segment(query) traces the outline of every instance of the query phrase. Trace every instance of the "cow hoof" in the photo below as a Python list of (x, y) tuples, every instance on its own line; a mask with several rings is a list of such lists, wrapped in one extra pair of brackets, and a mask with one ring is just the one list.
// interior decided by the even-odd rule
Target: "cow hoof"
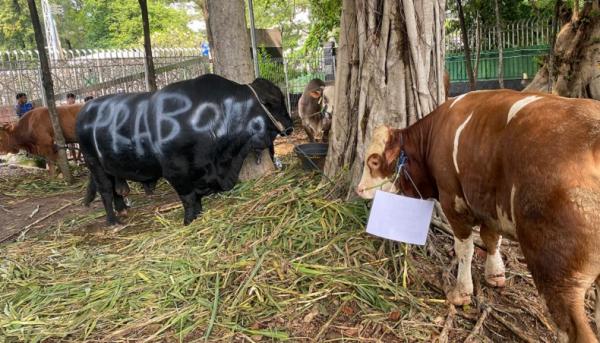
[(455, 290), (453, 290), (448, 294), (447, 299), (450, 303), (456, 306), (470, 305), (471, 301), (471, 293), (465, 293)]
[(497, 274), (495, 275), (486, 275), (485, 280), (488, 285), (492, 287), (502, 288), (505, 287), (506, 281), (504, 274)]
[(119, 217), (120, 216), (126, 217), (128, 216), (128, 212), (127, 209), (124, 209), (118, 212)]
[(120, 223), (120, 221), (116, 219), (114, 220), (107, 220), (107, 225), (111, 227), (116, 226), (114, 225), (119, 225)]

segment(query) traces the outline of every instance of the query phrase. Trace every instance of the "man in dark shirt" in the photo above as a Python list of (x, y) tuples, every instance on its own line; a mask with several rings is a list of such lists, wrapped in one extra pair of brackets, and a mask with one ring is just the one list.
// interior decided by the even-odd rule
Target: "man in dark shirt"
[(19, 93), (16, 95), (17, 103), (15, 106), (15, 110), (17, 117), (21, 118), (25, 113), (33, 109), (33, 104), (27, 101), (27, 95), (24, 93)]
[(76, 98), (75, 94), (71, 93), (68, 93), (66, 96), (66, 101), (68, 105), (75, 104), (76, 100)]

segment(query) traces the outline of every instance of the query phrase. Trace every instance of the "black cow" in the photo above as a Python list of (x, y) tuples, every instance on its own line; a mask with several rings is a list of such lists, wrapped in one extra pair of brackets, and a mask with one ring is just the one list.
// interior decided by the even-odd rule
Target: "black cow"
[(207, 74), (194, 79), (171, 84), (158, 91), (150, 93), (118, 94), (101, 97), (88, 102), (78, 115), (76, 131), (84, 157), (91, 174), (90, 187), (86, 201), (92, 201), (96, 185), (100, 192), (110, 226), (118, 222), (113, 207), (119, 212), (126, 209), (121, 189), (126, 186), (125, 179), (140, 182), (150, 188), (162, 176), (175, 188), (184, 206), (184, 225), (189, 224), (201, 213), (201, 197), (214, 193), (231, 189), (237, 181), (242, 164), (249, 153), (273, 148), (273, 141), (278, 134), (287, 135), (291, 133), (293, 124), (286, 108), (281, 90), (269, 81), (259, 78), (248, 85), (242, 85), (213, 74)]

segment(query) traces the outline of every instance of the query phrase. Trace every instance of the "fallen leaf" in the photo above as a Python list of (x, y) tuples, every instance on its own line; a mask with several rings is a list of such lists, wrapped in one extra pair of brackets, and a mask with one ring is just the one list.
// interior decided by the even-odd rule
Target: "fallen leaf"
[(360, 328), (354, 327), (352, 328), (347, 328), (342, 330), (342, 334), (346, 336), (349, 336), (354, 337), (358, 335), (359, 329)]
[(352, 307), (348, 306), (343, 306), (341, 309), (342, 312), (347, 315), (350, 316), (354, 314), (354, 309)]
[(398, 311), (392, 311), (394, 312), (390, 312), (388, 316), (388, 319), (392, 321), (398, 321), (400, 318), (400, 312)]
[(309, 323), (313, 321), (314, 319), (319, 313), (318, 309), (316, 307), (306, 315), (304, 316), (303, 320), (305, 323)]

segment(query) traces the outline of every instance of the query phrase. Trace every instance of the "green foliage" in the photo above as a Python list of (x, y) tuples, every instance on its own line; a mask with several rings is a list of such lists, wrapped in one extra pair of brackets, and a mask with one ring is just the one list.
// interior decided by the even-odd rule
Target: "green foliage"
[(342, 6), (342, 0), (310, 0), (310, 19), (311, 25), (309, 33), (303, 47), (304, 53), (309, 53), (313, 50), (317, 49), (323, 42), (325, 42), (331, 38), (338, 40)]
[(35, 46), (34, 35), (27, 4), (25, 0), (2, 0), (0, 3), (0, 50), (17, 50), (26, 49)]
[[(141, 14), (138, 2), (130, 0), (87, 0), (81, 3), (81, 7), (70, 6), (65, 15), (69, 19), (63, 21), (59, 29), (65, 39), (69, 41), (74, 48), (118, 48), (139, 47), (143, 41), (143, 32), (141, 20)], [(154, 46), (198, 47), (202, 37), (197, 33), (192, 32), (187, 26), (189, 18), (184, 11), (170, 7), (168, 1), (164, 0), (147, 1), (150, 21), (150, 28)]]
[(283, 66), (282, 61), (276, 61), (272, 59), (269, 55), (267, 51), (264, 47), (258, 47), (258, 54), (259, 68), (261, 77), (265, 78), (277, 84), (281, 84), (285, 82), (285, 76), (283, 70)]
[[(549, 18), (552, 16), (555, 0), (499, 0), (499, 4), (502, 20), (506, 22), (537, 18)], [(476, 18), (479, 13), (483, 26), (494, 26), (496, 21), (495, 8), (495, 2), (492, 0), (462, 0), (462, 3), (467, 27), (473, 27)], [(458, 20), (446, 22), (446, 28), (447, 32), (453, 32), (459, 29)], [(457, 17), (457, 4), (456, 0), (451, 0), (447, 2), (447, 8), (453, 15)]]
[[(54, 13), (63, 48), (123, 48), (140, 47), (143, 41), (143, 32), (141, 20), (141, 15), (138, 0), (50, 0), (51, 5), (57, 5), (62, 8), (62, 13)], [(198, 47), (203, 38), (202, 34), (191, 31), (187, 25), (191, 17), (185, 11), (168, 6), (174, 1), (164, 0), (148, 0), (148, 6), (151, 32), (154, 46)], [(1, 0), (0, 5), (0, 50), (34, 49), (35, 45), (32, 27), (26, 0)]]
[(280, 30), (282, 34), (282, 45), (288, 56), (297, 53), (300, 39), (307, 29), (307, 24), (297, 20), (296, 16), (300, 13), (309, 10), (309, 0), (253, 0), (255, 20), (255, 24), (257, 28), (276, 28)]

